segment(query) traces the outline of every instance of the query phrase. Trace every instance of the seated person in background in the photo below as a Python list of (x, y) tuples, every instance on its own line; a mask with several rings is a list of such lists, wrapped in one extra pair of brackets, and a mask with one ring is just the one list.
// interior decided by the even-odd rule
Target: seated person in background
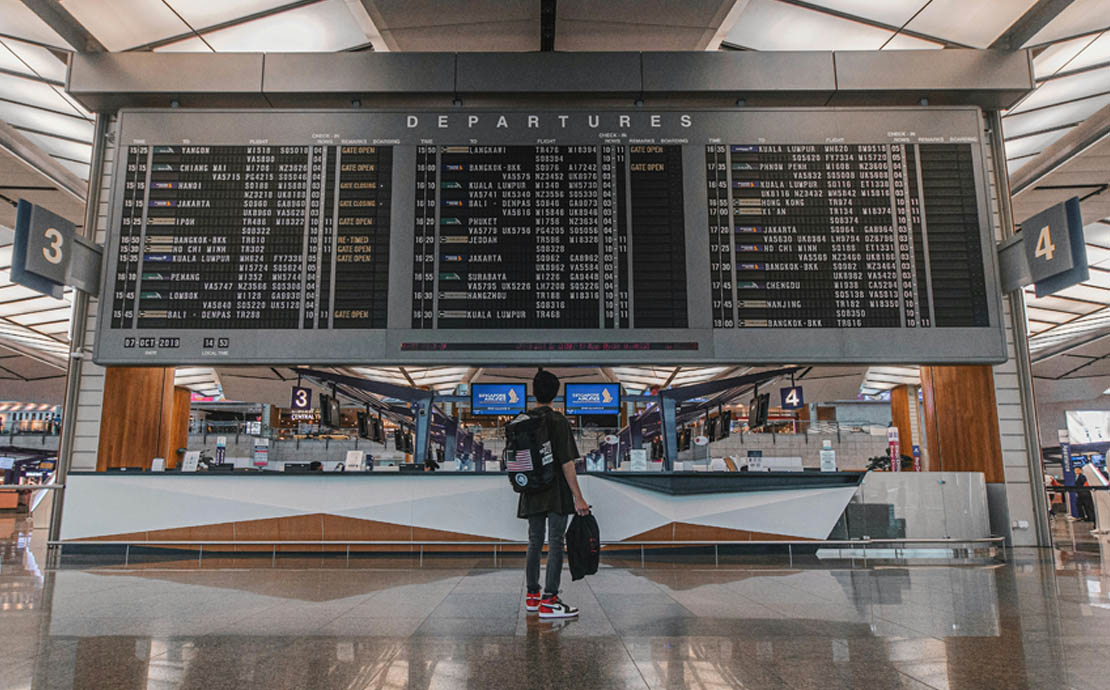
[(318, 461), (312, 461), (310, 464), (309, 471), (314, 472), (323, 472), (323, 467), (322, 462)]

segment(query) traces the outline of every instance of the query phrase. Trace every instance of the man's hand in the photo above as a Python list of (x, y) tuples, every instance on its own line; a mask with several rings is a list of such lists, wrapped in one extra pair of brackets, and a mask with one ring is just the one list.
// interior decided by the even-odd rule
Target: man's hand
[(576, 495), (574, 498), (574, 504), (576, 513), (581, 516), (589, 514), (590, 510), (589, 506), (581, 495)]

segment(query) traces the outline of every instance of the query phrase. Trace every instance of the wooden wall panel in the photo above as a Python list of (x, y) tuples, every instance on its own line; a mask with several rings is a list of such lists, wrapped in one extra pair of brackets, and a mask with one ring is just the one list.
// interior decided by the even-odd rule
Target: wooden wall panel
[(188, 433), (189, 415), (191, 400), (191, 391), (183, 387), (172, 387), (171, 402), (167, 413), (163, 414), (160, 437), (160, 456), (165, 458), (167, 468), (176, 467), (183, 458), (177, 451), (181, 448), (186, 448), (188, 444)]
[(901, 454), (908, 456), (912, 455), (912, 428), (910, 410), (910, 404), (916, 404), (916, 400), (911, 403), (909, 395), (909, 387), (903, 384), (890, 390), (891, 417), (893, 425), (898, 428)]
[(163, 446), (161, 440), (163, 418), (168, 416), (173, 404), (174, 372), (173, 368), (128, 367), (108, 367), (105, 374), (104, 395), (98, 444), (97, 471), (103, 471), (110, 467), (142, 466), (149, 469), (152, 458), (161, 454)]
[(992, 366), (984, 365), (962, 365), (958, 366), (921, 366), (921, 378), (924, 391), (926, 436), (929, 449), (930, 469), (934, 471), (952, 471), (983, 472), (987, 483), (1001, 483), (1005, 481)]

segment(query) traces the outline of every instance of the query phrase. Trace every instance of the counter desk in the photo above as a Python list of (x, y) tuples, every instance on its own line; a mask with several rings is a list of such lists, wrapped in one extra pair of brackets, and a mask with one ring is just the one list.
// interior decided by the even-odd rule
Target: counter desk
[[(377, 473), (110, 473), (70, 472), (60, 537), (64, 541), (122, 541), (134, 543), (164, 541), (313, 541), (490, 542), (526, 540), (526, 524), (515, 516), (517, 499), (504, 473)], [(862, 473), (615, 473), (579, 475), (582, 490), (598, 519), (604, 541), (692, 541), (807, 540), (826, 539), (863, 479)]]

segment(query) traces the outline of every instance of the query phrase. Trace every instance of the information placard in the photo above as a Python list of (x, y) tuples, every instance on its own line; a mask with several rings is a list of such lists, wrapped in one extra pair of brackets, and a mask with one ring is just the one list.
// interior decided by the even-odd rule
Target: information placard
[(977, 108), (815, 109), (379, 112), (351, 111), (124, 111), (121, 116), (95, 359), (102, 364), (471, 364), (556, 363), (999, 362), (1005, 355), (984, 161), (982, 122)]

